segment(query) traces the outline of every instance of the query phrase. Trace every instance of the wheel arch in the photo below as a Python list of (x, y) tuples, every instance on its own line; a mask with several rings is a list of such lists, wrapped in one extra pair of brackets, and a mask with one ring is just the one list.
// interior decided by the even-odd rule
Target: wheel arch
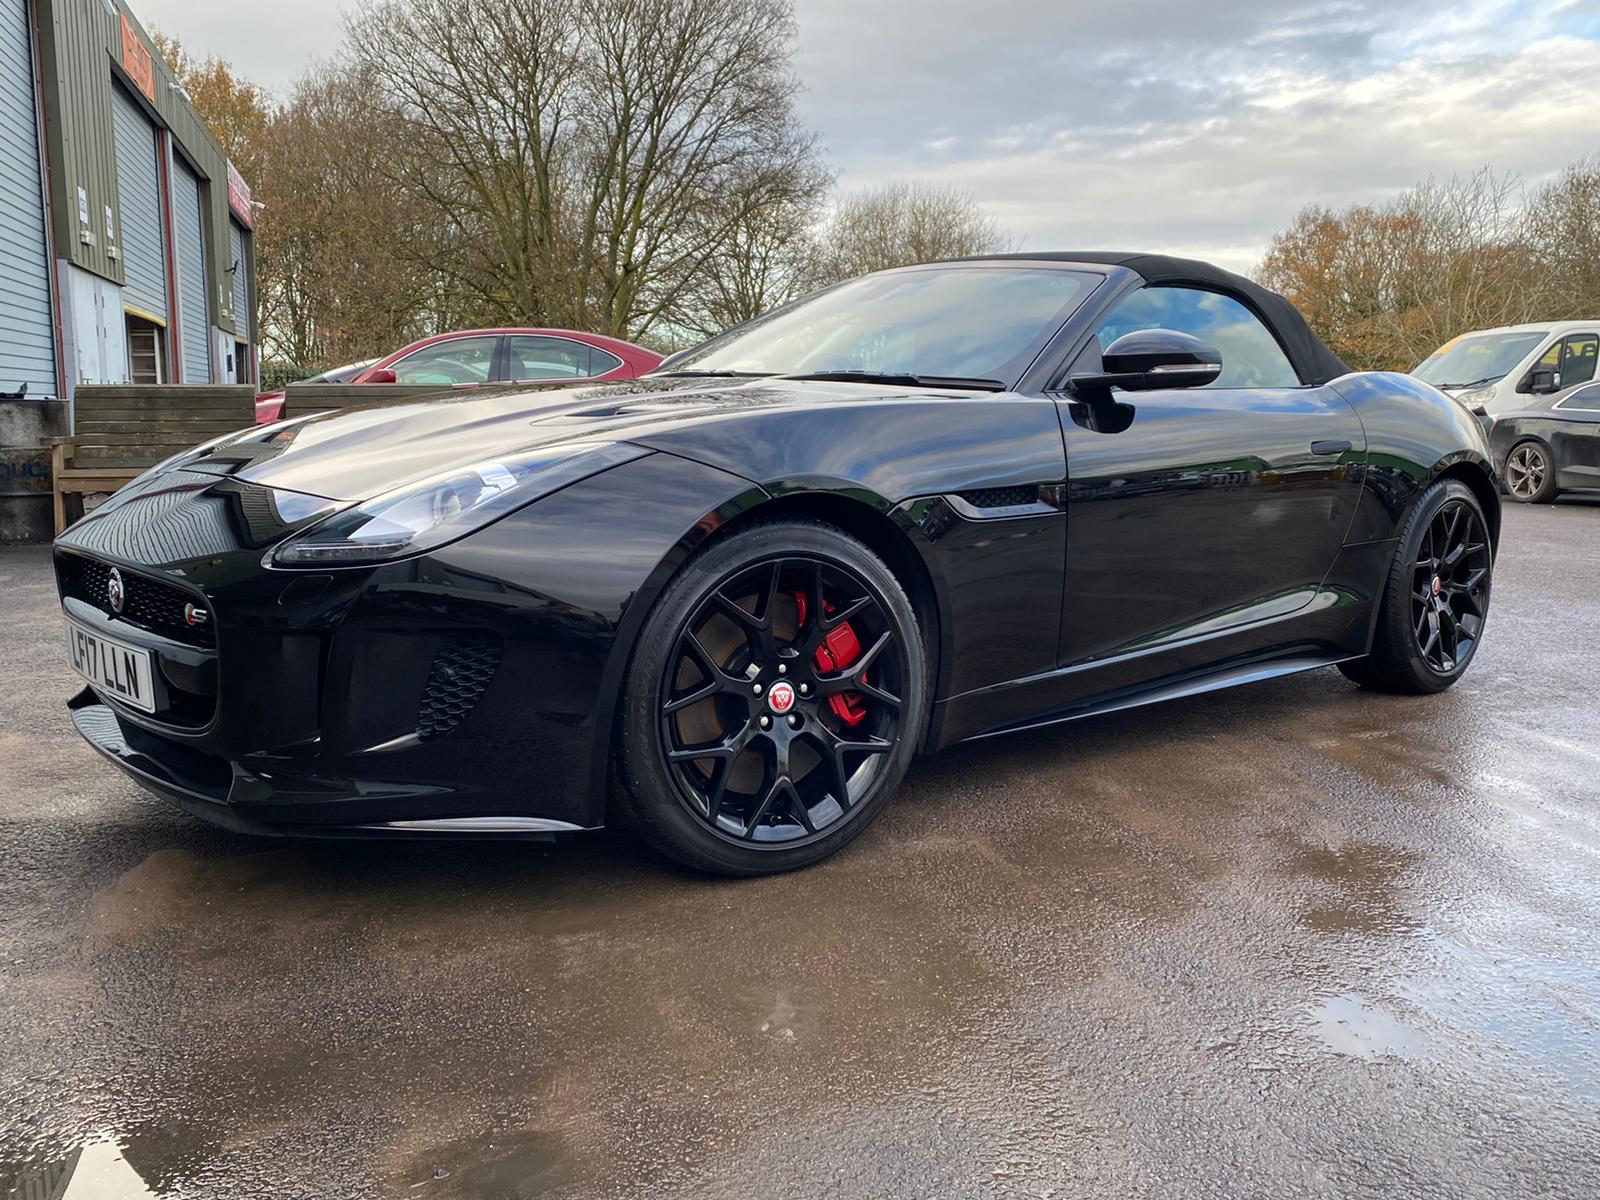
[(1458, 480), (1471, 489), (1483, 510), (1488, 523), (1492, 547), (1497, 551), (1501, 528), (1502, 504), (1492, 469), (1486, 464), (1473, 459), (1459, 459), (1437, 470), (1433, 481)]
[(944, 662), (948, 659), (944, 642), (949, 625), (930, 556), (916, 544), (921, 534), (887, 500), (853, 485), (812, 484), (772, 490), (754, 485), (725, 501), (686, 530), (628, 604), (601, 681), (589, 786), (596, 805), (609, 807), (613, 747), (616, 738), (624, 684), (647, 619), (666, 588), (690, 558), (761, 521), (784, 517), (818, 520), (858, 539), (883, 560), (904, 588), (923, 631), (929, 661), (930, 701), (924, 727), (917, 735), (925, 747)]

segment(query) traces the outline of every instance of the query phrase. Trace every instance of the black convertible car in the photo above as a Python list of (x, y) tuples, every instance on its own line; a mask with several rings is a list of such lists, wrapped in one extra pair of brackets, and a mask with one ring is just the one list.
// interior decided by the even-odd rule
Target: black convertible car
[(536, 834), (598, 827), (612, 806), (664, 851), (703, 870), (749, 875), (807, 865), (846, 844), (881, 810), (917, 751), (1333, 664), (1362, 685), (1411, 693), (1439, 692), (1465, 672), (1483, 635), (1499, 519), (1496, 481), (1481, 427), (1444, 394), (1403, 374), (1349, 374), (1283, 298), (1206, 264), (1151, 256), (1063, 253), (968, 260), (895, 270), (843, 283), (715, 338), (642, 381), (467, 397), (285, 422), (223, 438), (154, 468), (60, 536), (55, 559), (73, 663), (89, 684), (69, 705), (81, 734), (148, 789), (234, 829), (293, 834)]
[(1524, 408), (1492, 418), (1489, 436), (1494, 461), (1499, 466), (1506, 490), (1519, 503), (1549, 502), (1566, 489), (1600, 489), (1600, 382), (1576, 388), (1563, 395), (1530, 395)]

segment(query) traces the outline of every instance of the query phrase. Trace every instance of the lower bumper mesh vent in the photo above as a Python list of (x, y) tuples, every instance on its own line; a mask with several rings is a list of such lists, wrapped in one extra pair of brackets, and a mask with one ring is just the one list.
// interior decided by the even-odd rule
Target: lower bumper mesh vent
[(498, 638), (488, 634), (451, 634), (443, 642), (433, 661), (420, 706), (417, 735), (423, 740), (439, 737), (459, 726), (483, 695), (500, 664), (501, 646)]

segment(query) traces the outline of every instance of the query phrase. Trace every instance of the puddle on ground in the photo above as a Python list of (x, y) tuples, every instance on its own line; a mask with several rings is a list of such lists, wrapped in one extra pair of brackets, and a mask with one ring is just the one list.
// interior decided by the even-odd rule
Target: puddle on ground
[(1426, 1041), (1420, 1031), (1401, 1021), (1369, 1000), (1353, 994), (1341, 994), (1324, 997), (1311, 1011), (1312, 1026), (1327, 1050), (1337, 1054), (1369, 1060), (1400, 1059), (1417, 1059), (1424, 1056)]
[(159, 1194), (146, 1185), (144, 1178), (124, 1156), (124, 1149), (113, 1140), (94, 1140), (59, 1159), (13, 1167), (0, 1166), (0, 1200), (152, 1200)]

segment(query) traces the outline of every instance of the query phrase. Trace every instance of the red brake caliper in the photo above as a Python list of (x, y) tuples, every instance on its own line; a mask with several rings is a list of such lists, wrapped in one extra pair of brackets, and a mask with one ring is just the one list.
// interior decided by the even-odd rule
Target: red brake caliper
[[(847, 620), (829, 631), (814, 656), (814, 665), (819, 672), (831, 672), (847, 668), (857, 660), (861, 652), (860, 641)], [(867, 716), (864, 698), (857, 692), (834, 693), (828, 700), (831, 709), (841, 722), (852, 727), (860, 724)], [(797, 608), (798, 627), (803, 627), (807, 619), (807, 598), (803, 592), (793, 593)], [(824, 600), (825, 608), (831, 612), (834, 606)]]

